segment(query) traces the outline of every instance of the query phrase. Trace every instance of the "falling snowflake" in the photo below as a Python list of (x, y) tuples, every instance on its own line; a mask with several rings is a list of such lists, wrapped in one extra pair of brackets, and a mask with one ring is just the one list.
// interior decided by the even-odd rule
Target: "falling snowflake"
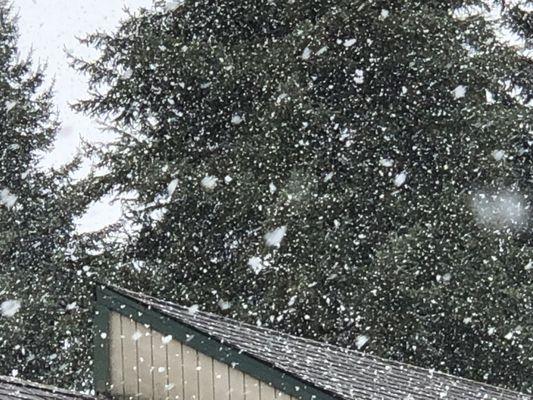
[(359, 69), (356, 69), (354, 73), (354, 82), (357, 84), (362, 84), (364, 81), (364, 71)]
[(303, 52), (301, 58), (304, 60), (308, 60), (310, 57), (312, 53), (312, 51), (307, 47), (306, 47)]
[(238, 125), (242, 123), (243, 121), (242, 117), (240, 115), (236, 114), (234, 114), (231, 119), (231, 123), (234, 125)]
[(226, 310), (230, 308), (231, 308), (232, 304), (231, 302), (222, 300), (219, 300), (218, 303), (219, 308), (222, 310)]
[(143, 336), (141, 332), (137, 331), (133, 333), (132, 338), (133, 341), (137, 341)]
[(260, 273), (264, 268), (264, 265), (262, 259), (259, 257), (251, 257), (248, 261), (248, 265), (253, 271), (256, 274)]
[(8, 111), (10, 111), (15, 107), (17, 103), (13, 101), (8, 101), (5, 103), (6, 111), (10, 112)]
[(171, 197), (176, 189), (178, 184), (178, 179), (174, 179), (168, 184), (167, 188), (168, 196)]
[(355, 343), (357, 348), (360, 349), (369, 341), (369, 337), (365, 335), (359, 335), (356, 339), (356, 343)]
[(0, 203), (4, 205), (8, 208), (12, 208), (15, 204), (18, 198), (17, 196), (10, 192), (10, 190), (6, 188), (0, 190)]
[(380, 15), (380, 19), (382, 20), (386, 20), (384, 19), (388, 18), (389, 14), (390, 14), (388, 10), (384, 9), (382, 9)]
[(352, 38), (353, 39), (348, 39), (344, 41), (344, 46), (347, 47), (347, 48), (352, 46), (356, 43), (356, 39)]
[(501, 150), (495, 150), (491, 153), (492, 155), (492, 156), (496, 161), (500, 161), (506, 157), (506, 155), (505, 151)]
[(380, 165), (386, 167), (392, 167), (394, 165), (394, 161), (390, 159), (385, 159), (381, 158), (379, 162)]
[(19, 300), (7, 300), (3, 302), (2, 302), (0, 306), (0, 312), (2, 316), (7, 317), (9, 318), (14, 316), (20, 309), (21, 308), (21, 304)]
[(168, 336), (163, 336), (161, 339), (162, 343), (165, 344), (169, 344), (172, 340), (173, 339), (172, 335), (166, 335)]
[(214, 176), (205, 176), (201, 181), (201, 185), (205, 190), (210, 191), (214, 190), (216, 188), (218, 180), (218, 178)]
[(465, 97), (467, 88), (463, 85), (458, 85), (452, 92), (452, 94), (455, 99), (459, 99)]
[(493, 94), (488, 90), (485, 90), (486, 98), (486, 99), (487, 104), (494, 104), (495, 102)]
[(437, 282), (445, 284), (449, 283), (451, 280), (452, 276), (450, 273), (446, 273), (443, 275), (437, 275), (436, 278)]
[(525, 197), (520, 194), (507, 191), (493, 194), (477, 193), (472, 197), (471, 204), (474, 214), (478, 223), (484, 225), (491, 226), (498, 229), (510, 228), (515, 229), (521, 229), (527, 226), (529, 217), (529, 212), (525, 205), (526, 201)]
[(193, 315), (197, 313), (199, 310), (199, 305), (197, 304), (195, 304), (189, 307), (188, 308), (188, 313)]
[(328, 49), (328, 48), (329, 47), (325, 46), (321, 48), (316, 52), (317, 56), (319, 56), (325, 53)]
[(295, 295), (291, 297), (288, 302), (288, 306), (293, 306), (295, 304), (297, 297), (297, 295)]
[(394, 185), (397, 187), (401, 187), (405, 182), (407, 178), (407, 173), (404, 171), (402, 171), (402, 172), (396, 175), (394, 179)]
[(282, 241), (286, 234), (286, 226), (282, 226), (282, 227), (277, 228), (267, 233), (264, 237), (266, 245), (271, 247), (275, 247), (279, 248)]

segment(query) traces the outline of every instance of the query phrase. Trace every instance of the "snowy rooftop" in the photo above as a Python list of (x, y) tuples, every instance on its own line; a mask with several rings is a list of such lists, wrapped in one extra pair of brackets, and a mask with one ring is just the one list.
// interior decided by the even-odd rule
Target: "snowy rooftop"
[(530, 396), (438, 372), (376, 357), (364, 353), (290, 335), (276, 331), (240, 322), (221, 316), (201, 311), (191, 312), (190, 308), (163, 301), (141, 294), (118, 288), (112, 288), (118, 293), (204, 333), (253, 357), (290, 374), (340, 399), (403, 400), (443, 399), (456, 400), (496, 399), (531, 400)]
[(40, 400), (71, 400), (75, 399), (84, 400), (94, 400), (94, 397), (78, 393), (57, 388), (52, 386), (48, 386), (22, 380), (10, 377), (0, 376), (0, 400), (9, 399)]

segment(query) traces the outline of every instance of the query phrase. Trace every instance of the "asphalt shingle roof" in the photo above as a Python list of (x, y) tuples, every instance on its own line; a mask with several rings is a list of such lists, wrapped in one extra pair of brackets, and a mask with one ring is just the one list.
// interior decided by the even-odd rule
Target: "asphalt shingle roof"
[(52, 386), (43, 385), (18, 379), (4, 376), (0, 376), (0, 400), (16, 400), (20, 399), (27, 400), (95, 400), (96, 398), (91, 396), (66, 390), (57, 388)]
[(357, 351), (343, 348), (236, 321), (222, 316), (201, 311), (191, 311), (191, 309), (145, 295), (118, 288), (112, 288), (118, 292), (158, 312), (185, 324), (268, 364), (286, 372), (303, 381), (344, 400), (475, 400), (480, 399), (493, 400), (533, 400), (531, 396), (481, 383), (418, 367), (380, 358)]

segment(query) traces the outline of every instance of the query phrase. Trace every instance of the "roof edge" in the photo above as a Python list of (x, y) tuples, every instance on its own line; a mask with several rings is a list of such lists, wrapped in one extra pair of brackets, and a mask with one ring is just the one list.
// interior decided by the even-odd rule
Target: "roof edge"
[(79, 398), (91, 399), (92, 400), (96, 398), (91, 395), (57, 387), (56, 386), (39, 383), (18, 378), (2, 375), (0, 375), (0, 382), (3, 382), (14, 385), (29, 388), (33, 388), (38, 389), (56, 394), (71, 396)]
[[(138, 300), (119, 292), (109, 285), (98, 285), (96, 289), (96, 303), (98, 308), (105, 307), (108, 311), (113, 311), (149, 326), (163, 334), (170, 335), (175, 339), (189, 346), (202, 353), (239, 370), (261, 381), (270, 383), (273, 387), (287, 394), (302, 400), (339, 400), (338, 396), (314, 385), (294, 375), (256, 357), (230, 344), (224, 342), (176, 318), (144, 305)], [(99, 393), (104, 393), (103, 389), (108, 385), (107, 378), (109, 373), (107, 367), (101, 363), (97, 368), (107, 368), (107, 375), (100, 372), (99, 377), (95, 376), (95, 382)], [(102, 333), (108, 333), (108, 327), (100, 322), (100, 328), (95, 337), (97, 341), (102, 338)], [(109, 348), (104, 344), (103, 353), (98, 358), (108, 358)]]

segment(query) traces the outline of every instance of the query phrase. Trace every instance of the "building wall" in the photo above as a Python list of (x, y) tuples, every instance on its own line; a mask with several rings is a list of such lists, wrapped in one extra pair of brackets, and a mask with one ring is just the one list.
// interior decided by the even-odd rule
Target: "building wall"
[(165, 337), (158, 332), (117, 313), (111, 311), (109, 336), (110, 344), (111, 394), (116, 398), (125, 399), (133, 398), (142, 400), (147, 399), (160, 400), (165, 399), (196, 400), (297, 400), (275, 389), (267, 383), (258, 380), (238, 370), (209, 357), (169, 337)]

